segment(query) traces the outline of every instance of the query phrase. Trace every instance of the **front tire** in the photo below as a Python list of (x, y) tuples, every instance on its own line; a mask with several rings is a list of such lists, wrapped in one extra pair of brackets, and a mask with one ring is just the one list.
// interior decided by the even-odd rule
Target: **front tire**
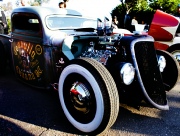
[(162, 76), (166, 91), (169, 91), (176, 85), (180, 78), (180, 69), (179, 65), (177, 61), (172, 55), (172, 54), (166, 51), (162, 50), (158, 50), (156, 51), (158, 55), (161, 55), (165, 57), (166, 61), (166, 66), (163, 72), (161, 72)]
[(114, 81), (112, 77), (106, 68), (101, 64), (95, 60), (88, 58), (77, 59), (71, 60), (69, 64), (64, 68), (60, 76), (59, 83), (59, 88), (58, 88), (60, 100), (61, 105), (66, 117), (74, 127), (83, 132), (87, 134), (96, 135), (102, 133), (111, 127), (115, 122), (118, 115), (119, 109), (119, 98), (117, 89)]

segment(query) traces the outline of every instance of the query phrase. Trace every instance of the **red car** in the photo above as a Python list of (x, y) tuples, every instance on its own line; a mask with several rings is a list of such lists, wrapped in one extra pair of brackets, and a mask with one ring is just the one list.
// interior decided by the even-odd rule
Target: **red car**
[(165, 50), (173, 54), (173, 55), (178, 61), (180, 64), (180, 34), (179, 36), (180, 30), (180, 18), (174, 16), (166, 13), (162, 11), (158, 10), (157, 10), (154, 15), (153, 19), (148, 32), (148, 35), (152, 36), (155, 40), (155, 48), (158, 49)]

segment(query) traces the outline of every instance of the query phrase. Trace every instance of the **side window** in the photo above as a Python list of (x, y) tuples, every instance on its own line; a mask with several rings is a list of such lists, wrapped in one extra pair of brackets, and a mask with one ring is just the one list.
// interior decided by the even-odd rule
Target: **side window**
[(29, 35), (40, 36), (42, 31), (41, 32), (41, 28), (42, 30), (40, 22), (37, 16), (33, 14), (27, 13), (19, 13), (12, 15), (12, 31), (16, 33), (20, 33), (22, 34)]

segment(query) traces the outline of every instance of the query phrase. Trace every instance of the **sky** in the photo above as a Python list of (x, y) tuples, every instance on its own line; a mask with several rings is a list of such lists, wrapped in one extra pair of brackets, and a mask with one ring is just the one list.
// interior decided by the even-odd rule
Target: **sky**
[[(116, 6), (120, 4), (120, 0), (69, 0), (69, 2), (67, 4), (67, 8), (79, 10), (84, 13), (84, 15), (95, 17), (108, 16), (109, 16), (111, 12)], [(61, 0), (51, 0), (51, 4), (56, 6)]]
[[(120, 0), (69, 0), (69, 2), (67, 4), (67, 8), (72, 9), (78, 10), (84, 14), (86, 16), (92, 17), (99, 18), (103, 19), (105, 16), (109, 18), (111, 21), (111, 14), (110, 14), (113, 9), (118, 5), (120, 4)], [(51, 0), (49, 4), (46, 5), (48, 6), (58, 6), (58, 3), (64, 0)], [(46, 6), (45, 4), (44, 6)]]
[[(120, 0), (69, 0), (69, 2), (67, 4), (67, 8), (73, 9), (81, 11), (84, 15), (91, 17), (97, 17), (101, 18), (103, 17), (104, 19), (104, 16), (109, 17), (111, 12), (116, 6), (120, 4)], [(45, 5), (45, 4), (42, 6), (50, 6), (55, 7), (57, 6), (58, 8), (58, 3), (64, 0), (50, 0), (50, 2), (49, 3)], [(3, 0), (3, 3), (12, 2), (15, 6), (15, 4), (17, 0)], [(0, 3), (2, 3), (1, 1)]]

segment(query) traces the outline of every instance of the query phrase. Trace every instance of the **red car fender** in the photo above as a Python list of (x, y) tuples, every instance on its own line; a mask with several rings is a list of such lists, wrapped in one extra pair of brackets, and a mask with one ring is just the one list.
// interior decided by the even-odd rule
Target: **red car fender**
[(176, 37), (171, 41), (155, 41), (154, 43), (155, 49), (166, 50), (170, 47), (174, 45), (180, 44), (180, 37)]
[(154, 44), (155, 49), (163, 50), (167, 50), (169, 47), (169, 45), (167, 44), (162, 43), (157, 41), (155, 41)]
[(172, 15), (169, 14), (159, 10), (157, 10), (154, 15), (152, 22), (149, 29), (148, 35), (152, 36), (155, 40), (156, 41), (169, 41), (173, 40), (173, 39), (175, 36), (176, 31), (178, 27), (179, 23), (178, 19)]

